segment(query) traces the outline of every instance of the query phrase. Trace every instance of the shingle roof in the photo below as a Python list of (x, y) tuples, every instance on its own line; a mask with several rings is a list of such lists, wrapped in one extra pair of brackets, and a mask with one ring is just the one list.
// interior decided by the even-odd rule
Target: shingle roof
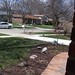
[[(34, 19), (41, 19), (41, 18), (33, 16), (34, 15), (25, 15), (25, 18)], [(13, 14), (13, 17), (17, 17), (22, 18), (22, 15), (17, 14)]]
[(25, 18), (35, 19), (39, 19), (41, 18), (30, 15), (26, 15)]

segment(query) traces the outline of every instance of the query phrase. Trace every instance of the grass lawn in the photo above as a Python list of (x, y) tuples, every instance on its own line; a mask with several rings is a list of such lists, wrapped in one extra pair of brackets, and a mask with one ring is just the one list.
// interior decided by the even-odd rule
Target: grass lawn
[(59, 35), (48, 35), (44, 37), (47, 37), (60, 39), (64, 39), (69, 40), (70, 38), (70, 37), (58, 34)]
[(33, 34), (58, 34), (55, 32), (36, 32)]
[(22, 25), (18, 23), (13, 23), (13, 27), (16, 28), (22, 28)]
[(0, 33), (0, 36), (7, 36), (9, 35), (5, 34)]
[(0, 68), (5, 68), (7, 66), (18, 63), (21, 59), (25, 59), (30, 51), (30, 48), (35, 45), (38, 44), (40, 44), (42, 42), (33, 40), (21, 38), (10, 37), (12, 38), (0, 38)]
[[(24, 28), (31, 29), (32, 29), (36, 27), (49, 29), (53, 29), (54, 27), (51, 25), (26, 25), (26, 27)], [(13, 26), (15, 28), (22, 28), (22, 24), (14, 23)]]
[[(13, 27), (16, 28), (22, 28), (22, 25), (20, 24), (13, 24)], [(33, 26), (29, 25), (26, 25), (25, 28), (28, 29), (33, 29)]]
[(51, 29), (55, 28), (51, 25), (35, 25), (35, 27), (44, 28)]
[[(0, 67), (1, 71), (0, 69), (0, 74), (7, 75), (41, 75), (41, 74), (45, 69), (48, 65), (54, 56), (58, 54), (59, 53), (63, 52), (67, 52), (68, 51), (68, 47), (66, 46), (60, 45), (56, 45), (49, 43), (38, 41), (28, 39), (11, 37), (12, 38), (1, 38), (0, 41)], [(28, 58), (32, 55), (34, 55), (34, 54), (38, 56), (35, 60), (32, 60)], [(26, 63), (26, 65), (25, 65), (21, 67), (20, 67), (17, 65), (23, 61), (27, 62)], [(45, 52), (47, 53), (41, 53), (41, 50), (45, 47), (46, 47), (49, 49)], [(40, 49), (36, 47), (41, 47), (41, 49)]]

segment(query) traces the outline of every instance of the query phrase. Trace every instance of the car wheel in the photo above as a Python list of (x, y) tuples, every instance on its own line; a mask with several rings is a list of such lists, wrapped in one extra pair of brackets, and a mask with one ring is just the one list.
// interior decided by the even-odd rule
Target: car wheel
[(9, 26), (8, 29), (11, 29), (11, 26)]

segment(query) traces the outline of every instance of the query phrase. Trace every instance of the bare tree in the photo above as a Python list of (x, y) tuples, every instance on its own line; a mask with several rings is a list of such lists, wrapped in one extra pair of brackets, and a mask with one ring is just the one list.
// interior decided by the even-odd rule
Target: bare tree
[(44, 14), (45, 3), (40, 0), (30, 0), (33, 2), (29, 5), (31, 5), (32, 13), (35, 14)]
[(12, 9), (14, 2), (15, 1), (9, 0), (2, 0), (2, 3), (4, 11), (8, 12), (7, 13), (8, 18), (8, 22), (12, 22)]
[(26, 0), (27, 6), (27, 10), (28, 12), (26, 13), (29, 13), (33, 15), (34, 14), (43, 14), (44, 12), (45, 3), (40, 0)]
[(44, 12), (44, 6), (45, 6), (43, 2), (40, 0), (20, 0), (16, 2), (15, 1), (15, 5), (14, 8), (22, 15), (23, 23), (25, 23), (25, 15), (28, 14), (32, 15), (37, 14), (43, 14)]
[(20, 1), (16, 1), (14, 5), (15, 10), (19, 12), (21, 14), (23, 22), (22, 23), (22, 24), (25, 23), (25, 16), (28, 12), (28, 4), (27, 0), (18, 0)]
[(69, 13), (69, 9), (72, 7), (72, 3), (71, 2), (69, 3), (66, 2), (66, 0), (46, 0), (48, 1), (47, 4), (47, 11), (49, 16), (50, 14), (50, 16), (53, 20), (55, 22), (53, 22), (55, 26), (56, 27), (57, 27), (59, 23), (59, 19), (64, 19), (65, 15), (67, 15)]

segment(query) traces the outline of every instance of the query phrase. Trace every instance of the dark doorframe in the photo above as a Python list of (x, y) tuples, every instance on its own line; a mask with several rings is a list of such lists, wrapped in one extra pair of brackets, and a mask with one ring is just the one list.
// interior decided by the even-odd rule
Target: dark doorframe
[(73, 26), (71, 34), (71, 39), (72, 41), (69, 46), (69, 50), (68, 54), (69, 56), (67, 60), (66, 72), (65, 75), (75, 75), (75, 0), (74, 1), (74, 13), (73, 22)]

